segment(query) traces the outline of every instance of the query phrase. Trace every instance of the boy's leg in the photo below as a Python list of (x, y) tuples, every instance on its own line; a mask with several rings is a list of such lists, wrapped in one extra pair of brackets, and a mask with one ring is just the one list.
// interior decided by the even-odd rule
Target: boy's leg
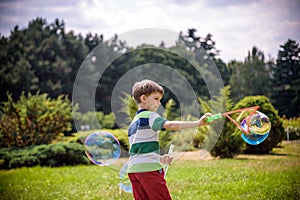
[(135, 173), (136, 177), (136, 178), (141, 184), (143, 188), (143, 192), (144, 190), (146, 192), (148, 197), (152, 200), (171, 200), (171, 197), (167, 186), (164, 177), (164, 172), (163, 170), (158, 170), (158, 171), (139, 173)]
[(143, 187), (138, 179), (139, 178), (135, 175), (139, 173), (129, 173), (128, 176), (131, 182), (133, 191), (133, 195), (135, 200), (149, 200), (149, 198), (147, 194), (143, 188)]

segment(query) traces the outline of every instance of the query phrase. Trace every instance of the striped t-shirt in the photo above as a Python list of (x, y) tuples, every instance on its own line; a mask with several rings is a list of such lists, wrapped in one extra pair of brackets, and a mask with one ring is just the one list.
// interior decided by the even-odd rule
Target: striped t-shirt
[(162, 164), (160, 162), (160, 153), (159, 138), (158, 131), (163, 130), (163, 126), (166, 120), (165, 118), (161, 117), (158, 113), (149, 111), (145, 109), (140, 109), (136, 114), (132, 122), (129, 127), (128, 132), (129, 141), (130, 145), (128, 168), (127, 173), (137, 172), (141, 172), (154, 171), (163, 168)]

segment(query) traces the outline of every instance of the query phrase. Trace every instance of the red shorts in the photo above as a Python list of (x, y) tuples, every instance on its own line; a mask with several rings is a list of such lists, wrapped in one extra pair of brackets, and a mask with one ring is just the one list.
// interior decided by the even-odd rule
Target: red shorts
[(172, 199), (169, 192), (166, 182), (164, 178), (164, 170), (159, 170), (157, 171), (147, 172), (129, 173), (128, 175), (130, 180), (132, 184), (134, 199), (137, 200), (170, 200)]

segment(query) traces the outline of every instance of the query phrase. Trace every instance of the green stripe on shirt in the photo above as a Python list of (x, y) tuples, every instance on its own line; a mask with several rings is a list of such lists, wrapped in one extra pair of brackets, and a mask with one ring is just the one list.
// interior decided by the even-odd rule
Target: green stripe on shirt
[(136, 117), (141, 118), (149, 118), (149, 117), (151, 113), (150, 111), (145, 111), (138, 113), (136, 116)]
[(130, 149), (130, 153), (128, 154), (132, 155), (145, 153), (149, 153), (154, 152), (159, 154), (160, 153), (160, 149), (159, 142), (155, 141), (150, 141), (152, 142), (142, 142), (134, 144), (133, 143)]
[(157, 117), (159, 118), (155, 119), (154, 124), (153, 122), (152, 129), (155, 131), (162, 130), (163, 129), (163, 125), (166, 120), (166, 119), (162, 117)]
[(127, 171), (127, 173), (139, 172), (143, 172), (154, 171), (159, 170), (163, 168), (163, 165), (159, 163), (141, 163), (139, 164), (129, 165)]

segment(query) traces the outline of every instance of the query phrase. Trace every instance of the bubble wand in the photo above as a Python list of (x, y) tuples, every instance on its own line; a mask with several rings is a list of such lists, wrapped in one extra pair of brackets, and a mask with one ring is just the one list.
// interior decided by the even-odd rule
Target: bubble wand
[[(172, 156), (174, 150), (174, 146), (172, 143), (169, 148), (168, 155), (171, 156)], [(169, 165), (167, 164), (165, 168), (165, 172), (164, 177), (165, 179), (168, 171)]]
[[(259, 107), (260, 106), (252, 106), (254, 107), (250, 107), (236, 110), (223, 113), (223, 114), (219, 113), (211, 116), (207, 116), (207, 122), (211, 122), (218, 119), (222, 118), (222, 116), (225, 116), (233, 123), (242, 131), (242, 135), (241, 136), (243, 140), (247, 143), (251, 145), (257, 145), (264, 141), (268, 136), (271, 128), (271, 124), (268, 117), (265, 114), (258, 111)], [(237, 113), (240, 112), (242, 113), (238, 116), (237, 120), (235, 120), (231, 117), (228, 115), (235, 113)], [(242, 120), (240, 124), (237, 122), (243, 115), (246, 111), (250, 111), (250, 114), (246, 114), (248, 115)]]
[(259, 106), (254, 106), (252, 107), (244, 108), (232, 111), (227, 112), (220, 114), (222, 113), (215, 114), (211, 116), (207, 116), (207, 122), (211, 122), (218, 119), (222, 118), (222, 116), (225, 116), (233, 123), (243, 132), (247, 134), (249, 134), (250, 133), (249, 128), (251, 126), (248, 126), (245, 128), (241, 126), (238, 122), (228, 115), (235, 113), (242, 112), (242, 113), (246, 111), (252, 111), (249, 116), (249, 117), (246, 118), (247, 122), (245, 123), (249, 124), (249, 120), (253, 114), (255, 114), (259, 108)]

